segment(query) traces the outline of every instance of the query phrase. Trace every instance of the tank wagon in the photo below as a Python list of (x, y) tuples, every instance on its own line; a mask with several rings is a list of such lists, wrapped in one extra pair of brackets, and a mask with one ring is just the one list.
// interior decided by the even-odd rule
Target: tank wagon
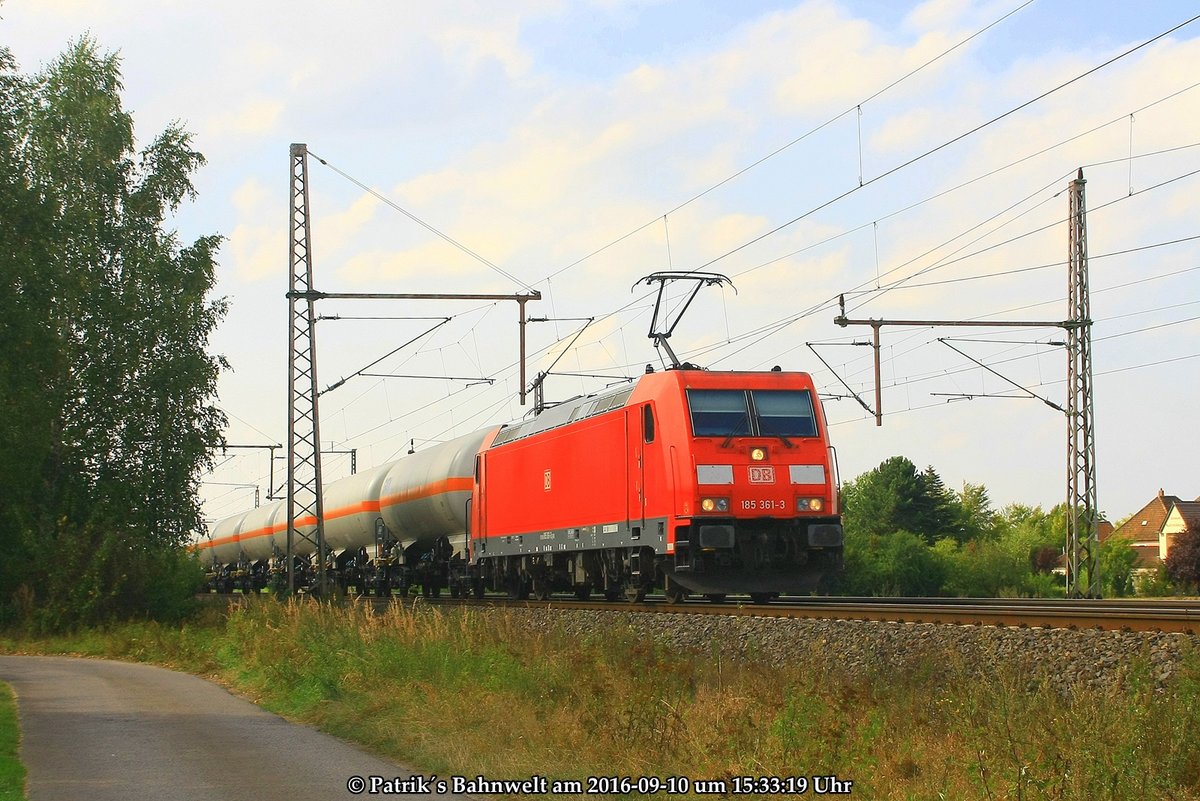
[[(501, 591), (514, 598), (546, 598), (555, 592), (637, 601), (656, 588), (675, 602), (690, 593), (718, 600), (739, 593), (763, 603), (780, 594), (812, 592), (827, 574), (841, 569), (843, 539), (837, 493), (836, 466), (818, 396), (808, 374), (791, 372), (721, 372), (677, 369), (645, 374), (631, 384), (564, 402), (530, 419), (476, 432), (325, 487), (325, 536), (333, 557), (328, 567), (341, 585), (385, 595), (418, 584), (430, 595), (447, 588), (453, 596)], [(280, 502), (218, 521), (196, 545), (216, 590), (258, 590), (285, 569), (286, 512)], [(297, 537), (298, 568), (311, 576), (311, 556)]]

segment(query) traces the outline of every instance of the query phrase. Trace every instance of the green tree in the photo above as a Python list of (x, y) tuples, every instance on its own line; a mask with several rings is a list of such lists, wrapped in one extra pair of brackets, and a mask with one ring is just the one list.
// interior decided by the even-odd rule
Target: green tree
[(1200, 533), (1190, 529), (1175, 536), (1165, 561), (1166, 576), (1178, 587), (1193, 593), (1200, 587)]
[(1128, 538), (1109, 536), (1100, 546), (1098, 555), (1100, 580), (1103, 594), (1109, 597), (1124, 597), (1132, 594), (1134, 589), (1133, 578), (1133, 570), (1137, 555)]
[[(1061, 596), (1061, 581), (1050, 572), (1058, 563), (1065, 538), (1065, 508), (1061, 505), (1046, 513), (1038, 507), (1012, 505), (997, 513), (993, 508), (985, 486), (965, 483), (961, 492), (948, 490), (933, 467), (918, 472), (910, 459), (894, 456), (845, 485), (843, 497), (846, 569), (840, 590), (851, 594), (938, 594), (969, 597), (1027, 596)], [(919, 550), (910, 539), (915, 536), (923, 544)], [(893, 541), (899, 532), (911, 532)]]
[(996, 538), (1008, 552), (1019, 558), (1027, 559), (1036, 572), (1047, 572), (1057, 566), (1066, 543), (1066, 504), (1058, 504), (1048, 512), (1043, 511), (1040, 506), (1032, 507), (1019, 504), (1013, 504), (1004, 508), (997, 517), (995, 526)]
[(132, 118), (122, 107), (119, 61), (85, 38), (35, 76), (20, 76), (8, 52), (0, 54), (0, 288), (6, 302), (0, 321), (0, 472), (5, 488), (0, 505), (0, 524), (8, 536), (1, 538), (0, 607), (13, 611), (16, 598), (36, 607), (43, 624), (54, 626), (121, 615), (175, 612), (196, 566), (181, 553), (184, 542), (200, 525), (196, 486), (225, 420), (212, 403), (222, 360), (206, 354), (207, 338), (225, 311), (223, 301), (209, 301), (219, 237), (207, 236), (183, 247), (164, 222), (194, 192), (190, 176), (204, 162), (182, 127), (170, 126), (139, 152), (135, 147)]
[(876, 468), (846, 484), (844, 488), (844, 524), (848, 535), (885, 536), (902, 529), (918, 534), (929, 544), (944, 536), (957, 532), (959, 514), (953, 494), (948, 491), (932, 467), (919, 473), (913, 463), (905, 457), (897, 456), (886, 460)]
[(964, 483), (962, 491), (956, 494), (956, 506), (958, 513), (959, 541), (963, 542), (982, 538), (994, 538), (998, 532), (999, 517), (993, 508), (985, 486), (968, 483)]

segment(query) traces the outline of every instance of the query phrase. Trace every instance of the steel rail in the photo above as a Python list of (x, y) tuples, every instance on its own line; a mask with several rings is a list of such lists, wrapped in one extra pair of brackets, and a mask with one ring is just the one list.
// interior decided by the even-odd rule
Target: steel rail
[[(392, 603), (446, 607), (460, 606), (479, 608), (656, 613), (661, 614), (714, 615), (938, 624), (1028, 628), (1073, 629), (1200, 634), (1200, 600), (1153, 599), (1109, 600), (1004, 599), (988, 598), (864, 598), (808, 597), (801, 599), (784, 599), (768, 604), (733, 601), (714, 603), (698, 598), (672, 604), (655, 595), (638, 604), (621, 601), (581, 601), (563, 598), (545, 600), (511, 600), (492, 595), (483, 599), (459, 599), (412, 596), (391, 598), (361, 597), (380, 609)], [(210, 603), (219, 597), (231, 601), (243, 596), (199, 595)]]
[(1147, 606), (1134, 602), (1089, 602), (1036, 599), (847, 599), (824, 598), (819, 602), (786, 600), (767, 604), (729, 602), (718, 604), (696, 599), (670, 605), (664, 599), (652, 598), (640, 603), (579, 601), (563, 599), (542, 601), (487, 598), (481, 600), (424, 598), (426, 602), (461, 605), (480, 605), (502, 608), (720, 615), (846, 620), (1033, 628), (1053, 628), (1200, 634), (1200, 601), (1176, 602), (1165, 606), (1158, 602), (1146, 602)]

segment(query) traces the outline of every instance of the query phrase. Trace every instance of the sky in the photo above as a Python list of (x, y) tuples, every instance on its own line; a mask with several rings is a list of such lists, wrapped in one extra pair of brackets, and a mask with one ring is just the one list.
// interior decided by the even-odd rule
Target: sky
[[(0, 5), (0, 38), (26, 72), (37, 71), (81, 35), (121, 55), (125, 100), (142, 144), (178, 120), (208, 161), (195, 177), (197, 196), (170, 221), (182, 241), (222, 234), (216, 295), (230, 300), (229, 313), (210, 343), (230, 364), (218, 387), (230, 444), (286, 444), (289, 144), (308, 144), (309, 179), (314, 285), (324, 292), (543, 293), (528, 314), (550, 320), (529, 325), (529, 376), (556, 365), (544, 388), (550, 402), (593, 391), (662, 362), (648, 337), (653, 298), (639, 280), (656, 270), (704, 270), (729, 276), (734, 288), (705, 287), (677, 326), (670, 344), (682, 358), (711, 369), (810, 371), (821, 389), (843, 481), (897, 454), (937, 470), (950, 488), (982, 483), (995, 504), (1054, 505), (1066, 494), (1066, 417), (1045, 402), (1066, 406), (1066, 360), (1060, 328), (881, 328), (882, 427), (840, 382), (874, 405), (869, 328), (834, 325), (839, 294), (851, 319), (1059, 321), (1067, 318), (1068, 185), (1081, 168), (1086, 179), (1099, 504), (1113, 521), (1134, 513), (1160, 490), (1189, 499), (1199, 496), (1200, 349), (1200, 20), (1129, 52), (1200, 13), (1195, 3), (1051, 0), (738, 2), (412, 2), (9, 0)], [(514, 303), (329, 301), (321, 302), (317, 330), (319, 384), (326, 387), (450, 318), (370, 371), (435, 378), (355, 377), (321, 396), (322, 443), (330, 452), (355, 449), (359, 470), (528, 412), (518, 403), (516, 307)], [(255, 486), (268, 495), (268, 456), (229, 450), (201, 486), (205, 516), (217, 519), (252, 506)], [(349, 474), (348, 454), (325, 457), (327, 478)], [(482, 257), (478, 260), (415, 223), (414, 216)]]

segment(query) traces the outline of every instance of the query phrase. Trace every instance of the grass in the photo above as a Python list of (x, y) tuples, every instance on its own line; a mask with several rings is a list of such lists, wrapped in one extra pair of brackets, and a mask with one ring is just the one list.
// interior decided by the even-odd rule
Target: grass
[(0, 638), (0, 650), (82, 654), (153, 662), (212, 676), (272, 710), (312, 725), (430, 773), (513, 779), (539, 774), (558, 780), (591, 776), (680, 777), (724, 782), (730, 790), (735, 777), (836, 777), (853, 782), (852, 797), (865, 799), (1089, 799), (1166, 798), (1200, 801), (1200, 660), (1193, 654), (1164, 691), (1139, 667), (1122, 684), (1064, 694), (1015, 666), (981, 683), (950, 653), (902, 659), (885, 673), (863, 678), (845, 676), (835, 651), (798, 652), (789, 668), (723, 660), (715, 654), (680, 654), (646, 641), (628, 627), (610, 626), (582, 639), (554, 631), (535, 633), (505, 612), (435, 611), (395, 606), (378, 616), (362, 608), (251, 602), (179, 628), (137, 623), (55, 639)]
[(0, 681), (0, 801), (25, 801), (25, 770), (19, 758), (20, 733), (15, 702), (10, 687)]

